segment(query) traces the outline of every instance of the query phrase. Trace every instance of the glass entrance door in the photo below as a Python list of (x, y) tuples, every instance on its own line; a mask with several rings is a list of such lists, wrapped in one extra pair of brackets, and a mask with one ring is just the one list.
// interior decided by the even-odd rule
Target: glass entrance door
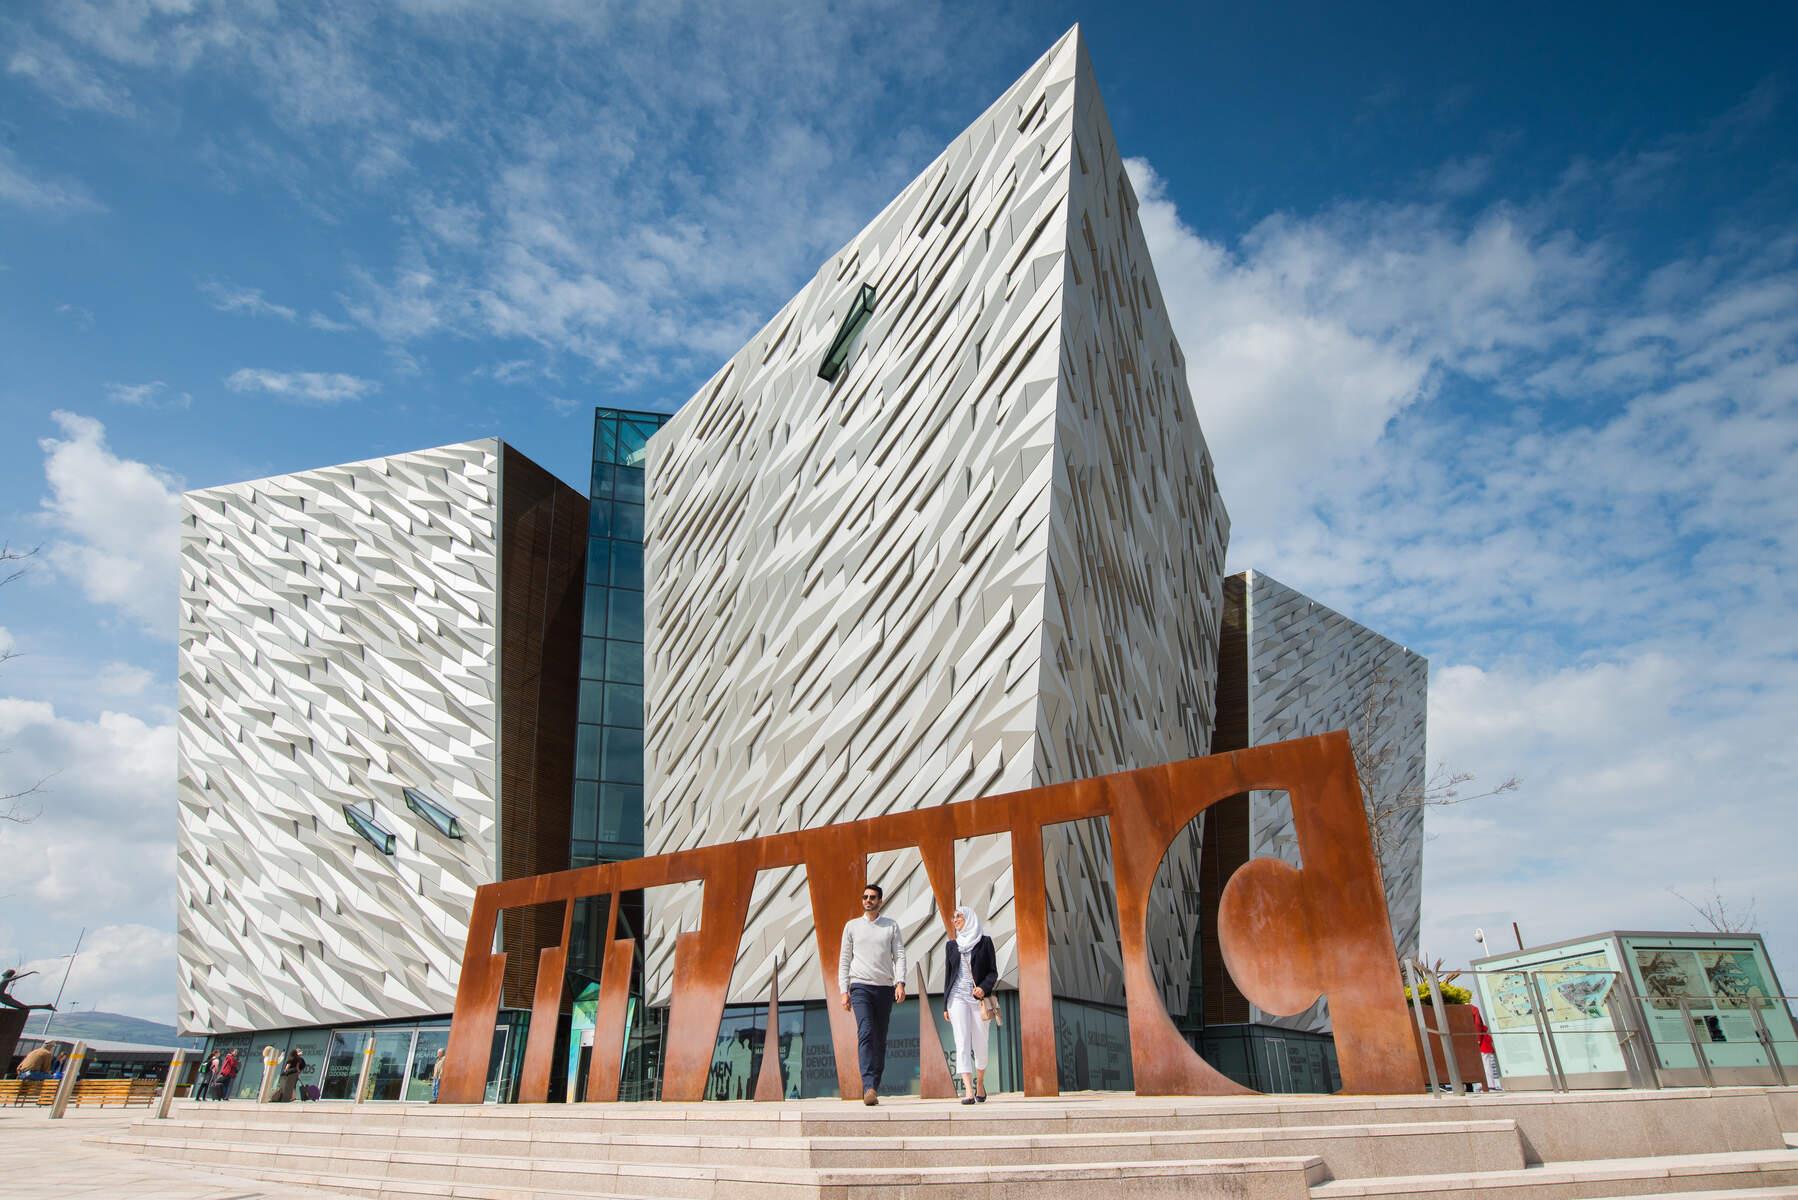
[(432, 1075), (436, 1064), (438, 1051), (447, 1048), (449, 1037), (448, 1030), (420, 1030), (416, 1036), (410, 1067), (407, 1072), (404, 1099), (408, 1101), (427, 1102), (432, 1100)]
[(333, 1035), (325, 1062), (321, 1098), (328, 1100), (351, 1099), (360, 1065), (360, 1052), (363, 1041), (354, 1031), (340, 1031)]
[(413, 1030), (400, 1032), (384, 1032), (373, 1034), (374, 1053), (363, 1098), (367, 1100), (401, 1100), (414, 1036)]

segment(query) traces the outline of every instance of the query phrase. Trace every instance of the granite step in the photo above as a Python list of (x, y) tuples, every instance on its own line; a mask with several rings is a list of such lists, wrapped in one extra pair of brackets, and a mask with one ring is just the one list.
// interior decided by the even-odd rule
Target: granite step
[(1322, 1157), (1333, 1177), (1346, 1178), (1456, 1169), (1493, 1170), (1524, 1167), (1523, 1148), (1514, 1123), (1508, 1120), (1082, 1134), (953, 1135), (949, 1137), (756, 1137), (666, 1133), (642, 1134), (594, 1133), (572, 1128), (533, 1133), (526, 1129), (368, 1129), (342, 1123), (332, 1126), (309, 1122), (231, 1121), (215, 1117), (205, 1121), (175, 1120), (146, 1125), (145, 1132), (162, 1138), (258, 1145), (327, 1147), (346, 1154), (400, 1151), (697, 1165), (746, 1164), (810, 1168), (935, 1166), (949, 1153), (955, 1160), (991, 1166), (1309, 1156)]
[(1334, 1180), (1314, 1184), (1310, 1190), (1311, 1200), (1610, 1200), (1621, 1197), (1680, 1196), (1715, 1193), (1741, 1200), (1798, 1187), (1798, 1152), (1787, 1150), (1760, 1150), (1549, 1163), (1520, 1169), (1474, 1173), (1461, 1172)]
[(264, 1170), (279, 1170), (310, 1186), (331, 1186), (331, 1179), (380, 1180), (383, 1187), (408, 1181), (442, 1187), (476, 1186), (523, 1198), (556, 1193), (765, 1200), (798, 1197), (839, 1200), (984, 1196), (989, 1200), (1089, 1200), (1094, 1193), (1123, 1198), (1188, 1197), (1197, 1200), (1305, 1200), (1308, 1186), (1330, 1176), (1321, 1158), (1305, 1156), (1191, 1160), (1174, 1159), (1015, 1165), (972, 1164), (849, 1168), (791, 1167), (630, 1162), (534, 1156), (363, 1150), (346, 1151), (341, 1147), (235, 1142), (147, 1133), (140, 1128), (94, 1140), (156, 1158), (260, 1176)]

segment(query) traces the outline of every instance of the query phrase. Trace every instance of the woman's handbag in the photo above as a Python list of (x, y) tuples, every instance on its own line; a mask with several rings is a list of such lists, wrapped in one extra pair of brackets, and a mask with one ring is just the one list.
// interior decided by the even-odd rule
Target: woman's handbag
[(992, 1022), (1002, 1027), (1003, 1022), (1000, 1013), (1000, 1007), (995, 996), (989, 993), (980, 999), (980, 1016), (982, 1020)]

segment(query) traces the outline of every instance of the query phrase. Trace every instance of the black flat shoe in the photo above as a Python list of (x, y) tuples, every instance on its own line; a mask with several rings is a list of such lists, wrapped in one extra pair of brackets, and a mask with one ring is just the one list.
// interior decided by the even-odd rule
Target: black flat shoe
[(987, 1098), (987, 1093), (983, 1090), (976, 1093), (974, 1100), (975, 1102), (982, 1103), (986, 1102)]
[(963, 1105), (969, 1105), (977, 1103), (977, 1098), (973, 1097), (966, 1097), (959, 1102)]

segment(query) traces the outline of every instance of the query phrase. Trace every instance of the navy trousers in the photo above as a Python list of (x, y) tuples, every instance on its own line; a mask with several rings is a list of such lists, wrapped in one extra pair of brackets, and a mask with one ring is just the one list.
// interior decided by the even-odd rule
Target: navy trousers
[(891, 1013), (895, 1002), (894, 987), (856, 983), (850, 986), (850, 1003), (858, 1026), (858, 1057), (864, 1089), (879, 1090), (885, 1063), (887, 1036)]

